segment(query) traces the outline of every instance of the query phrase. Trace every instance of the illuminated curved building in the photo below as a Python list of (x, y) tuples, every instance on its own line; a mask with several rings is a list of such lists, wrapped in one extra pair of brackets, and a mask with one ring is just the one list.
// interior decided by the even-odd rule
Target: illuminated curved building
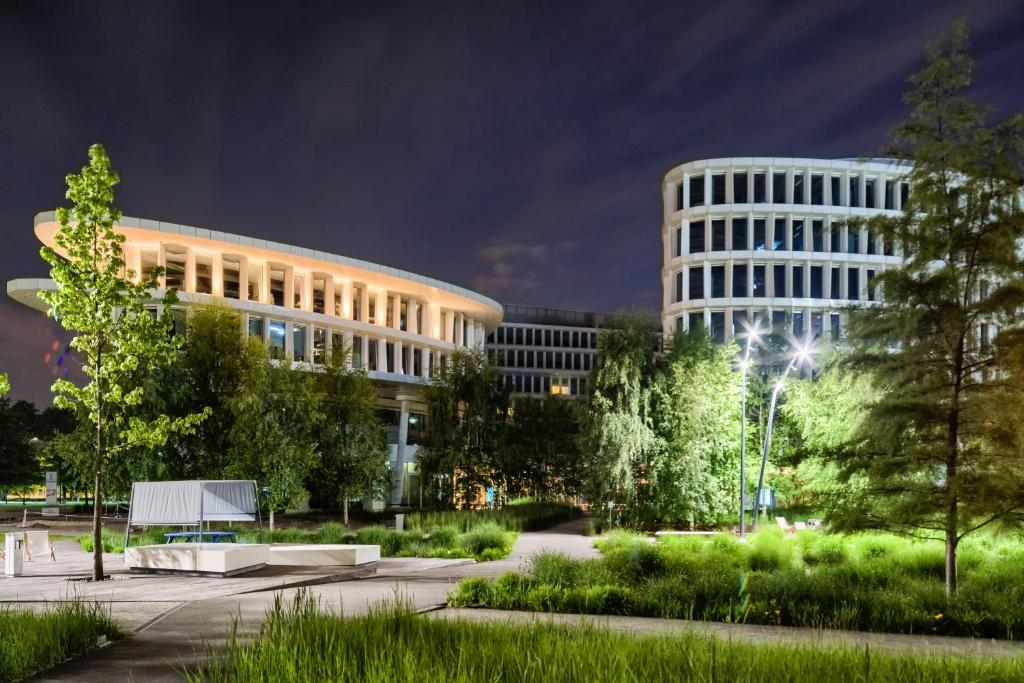
[(881, 293), (871, 284), (876, 275), (903, 260), (895, 248), (868, 230), (862, 220), (878, 214), (897, 214), (907, 199), (909, 165), (893, 160), (820, 159), (745, 157), (693, 161), (671, 168), (663, 179), (662, 265), (662, 326), (665, 334), (702, 325), (720, 342), (730, 340), (755, 318), (778, 334), (804, 341), (822, 335), (838, 340), (845, 324), (842, 309), (852, 304), (872, 305)]
[[(124, 252), (128, 268), (145, 278), (158, 266), (165, 269), (160, 289), (176, 289), (182, 307), (176, 317), (183, 323), (187, 304), (219, 302), (238, 311), (242, 332), (265, 341), (273, 358), (311, 366), (322, 363), (341, 348), (351, 349), (349, 364), (364, 369), (380, 390), (382, 414), (388, 429), (392, 471), (397, 473), (391, 504), (408, 503), (415, 487), (415, 453), (423, 420), (419, 389), (448, 355), (458, 348), (482, 348), (486, 337), (502, 320), (502, 305), (478, 293), (428, 277), (348, 257), (214, 230), (123, 216), (115, 229), (126, 237)], [(55, 284), (49, 279), (18, 279), (7, 282), (8, 295), (29, 306), (46, 310), (36, 293)], [(53, 211), (35, 216), (35, 232), (40, 241), (52, 247), (59, 224)]]

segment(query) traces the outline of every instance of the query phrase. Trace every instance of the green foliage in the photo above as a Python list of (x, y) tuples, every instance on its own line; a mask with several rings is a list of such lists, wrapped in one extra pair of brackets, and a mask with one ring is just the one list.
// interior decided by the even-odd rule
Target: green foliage
[(508, 420), (503, 430), (498, 451), (496, 467), (501, 476), (500, 481), (506, 496), (529, 495), (538, 499), (549, 499), (574, 496), (580, 493), (587, 474), (587, 461), (581, 448), (582, 411), (581, 402), (555, 395), (550, 395), (541, 400), (530, 397), (517, 398), (509, 412)]
[(112, 620), (107, 609), (96, 603), (89, 604), (76, 601), (57, 602), (43, 611), (17, 611), (9, 607), (0, 607), (0, 681), (15, 681), (27, 679), (36, 673), (50, 668), (70, 658), (95, 648), (99, 638), (118, 639), (125, 635), (121, 628)]
[(428, 530), (446, 527), (450, 527), (466, 532), (484, 524), (495, 523), (505, 530), (518, 532), (541, 530), (580, 515), (580, 510), (569, 503), (537, 503), (529, 502), (506, 506), (502, 508), (465, 511), (429, 511), (408, 513), (405, 518), (405, 527), (410, 530)]
[(36, 413), (32, 404), (22, 401), (12, 402), (4, 396), (0, 400), (0, 465), (0, 488), (40, 482), (41, 478), (37, 451), (31, 442), (34, 436), (33, 429)]
[[(242, 640), (234, 630), (228, 637), (226, 653), (221, 644), (212, 645), (208, 667), (185, 672), (188, 681), (366, 681), (370, 683), (512, 681), (534, 682), (589, 681), (748, 681), (753, 683), (839, 681), (928, 683), (949, 681), (1014, 680), (1024, 675), (1024, 662), (1018, 658), (987, 660), (965, 657), (885, 653), (863, 648), (824, 647), (818, 643), (798, 646), (739, 643), (696, 634), (636, 636), (593, 627), (558, 626), (546, 623), (516, 624), (436, 619), (416, 614), (409, 605), (396, 604), (374, 609), (366, 616), (343, 617), (321, 609), (306, 593), (300, 593), (290, 605), (277, 598), (256, 640)], [(623, 590), (609, 585), (587, 592), (591, 603), (610, 613), (623, 598)]]
[(731, 536), (650, 538), (620, 531), (596, 542), (603, 555), (601, 559), (575, 560), (556, 553), (535, 555), (526, 574), (510, 573), (485, 584), (479, 580), (450, 594), (450, 605), (476, 605), (507, 609), (614, 614), (879, 631), (1018, 639), (1024, 636), (1024, 590), (1019, 579), (1024, 543), (1021, 539), (981, 535), (964, 543), (960, 592), (948, 600), (942, 587), (944, 548), (938, 541), (916, 541), (887, 534), (838, 535), (808, 532), (784, 538), (777, 530), (765, 530), (749, 536), (746, 544)]
[(10, 389), (10, 385), (9, 378), (7, 373), (0, 373), (0, 396), (6, 395)]
[[(867, 227), (903, 251), (904, 264), (886, 269), (876, 280), (884, 294), (884, 304), (850, 315), (849, 337), (855, 352), (851, 364), (871, 371), (879, 391), (842, 462), (845, 473), (865, 476), (869, 493), (859, 514), (836, 520), (847, 526), (889, 527), (945, 536), (947, 550), (946, 591), (957, 589), (956, 555), (959, 542), (977, 528), (993, 521), (1018, 523), (1024, 511), (1024, 437), (1017, 426), (1024, 383), (1001, 380), (1015, 375), (1015, 350), (1024, 332), (1024, 255), (1018, 247), (1024, 237), (1024, 219), (1020, 199), (1024, 176), (1019, 160), (1024, 146), (1024, 114), (1011, 115), (992, 125), (985, 124), (989, 108), (968, 99), (972, 69), (966, 25), (960, 22), (928, 48), (926, 66), (911, 78), (904, 99), (910, 110), (907, 120), (895, 130), (897, 153), (912, 161), (909, 201), (900, 215), (875, 217)], [(977, 337), (995, 330), (994, 342)]]
[[(167, 291), (161, 301), (164, 313), (159, 317), (150, 316), (144, 305), (158, 285), (159, 268), (146, 280), (136, 280), (136, 274), (126, 267), (123, 254), (124, 236), (113, 229), (121, 214), (113, 206), (113, 188), (119, 181), (101, 144), (89, 148), (89, 163), (78, 175), (68, 174), (66, 197), (73, 207), (56, 209), (60, 228), (55, 236), (55, 248), (43, 246), (40, 255), (49, 265), (56, 289), (43, 289), (38, 294), (48, 307), (48, 313), (73, 335), (69, 345), (82, 359), (82, 370), (90, 380), (81, 388), (63, 377), (52, 384), (56, 406), (83, 412), (94, 426), (96, 436), (93, 461), (95, 506), (101, 509), (104, 464), (132, 448), (154, 448), (163, 444), (171, 433), (192, 431), (208, 413), (204, 412), (175, 418), (162, 414), (142, 418), (136, 413), (144, 398), (145, 379), (150, 372), (171, 362), (179, 342), (169, 334), (172, 328), (170, 308), (176, 299), (174, 291)], [(94, 564), (94, 579), (103, 578), (102, 557), (97, 548)], [(101, 516), (96, 512), (94, 536), (100, 536)]]

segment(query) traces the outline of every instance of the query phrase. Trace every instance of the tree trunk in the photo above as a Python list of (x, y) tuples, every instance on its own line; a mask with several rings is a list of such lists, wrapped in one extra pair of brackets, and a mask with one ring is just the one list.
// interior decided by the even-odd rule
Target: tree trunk
[(343, 521), (346, 528), (349, 528), (349, 499), (346, 493), (343, 498)]
[(952, 598), (956, 593), (958, 589), (957, 582), (957, 553), (958, 549), (957, 526), (956, 522), (957, 514), (954, 501), (947, 519), (945, 563), (945, 590), (947, 598)]
[(274, 522), (275, 516), (274, 518), (275, 513), (273, 508), (272, 507), (269, 511), (269, 528), (272, 532), (274, 529)]
[(93, 558), (93, 581), (103, 581), (104, 575), (102, 537), (102, 427), (97, 426), (97, 455), (94, 472), (93, 517), (93, 539), (94, 543)]

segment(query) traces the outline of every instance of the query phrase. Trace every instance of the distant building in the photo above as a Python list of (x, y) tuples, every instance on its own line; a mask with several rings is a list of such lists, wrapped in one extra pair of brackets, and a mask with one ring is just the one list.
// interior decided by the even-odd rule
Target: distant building
[(588, 375), (594, 366), (599, 330), (611, 316), (601, 313), (517, 305), (505, 305), (502, 323), (486, 337), (487, 354), (500, 368), (503, 380), (515, 394), (542, 396), (552, 394), (573, 397), (586, 396)]

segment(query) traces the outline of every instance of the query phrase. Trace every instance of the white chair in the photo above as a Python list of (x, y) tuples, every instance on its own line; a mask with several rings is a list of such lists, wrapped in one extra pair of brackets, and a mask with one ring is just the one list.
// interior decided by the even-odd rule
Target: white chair
[(32, 561), (32, 555), (45, 556), (49, 556), (50, 561), (55, 561), (55, 549), (53, 543), (49, 540), (48, 531), (45, 530), (41, 531), (24, 531), (24, 540), (25, 560)]
[(790, 525), (789, 525), (785, 517), (776, 517), (776, 522), (780, 529), (787, 533), (791, 532), (794, 528)]

